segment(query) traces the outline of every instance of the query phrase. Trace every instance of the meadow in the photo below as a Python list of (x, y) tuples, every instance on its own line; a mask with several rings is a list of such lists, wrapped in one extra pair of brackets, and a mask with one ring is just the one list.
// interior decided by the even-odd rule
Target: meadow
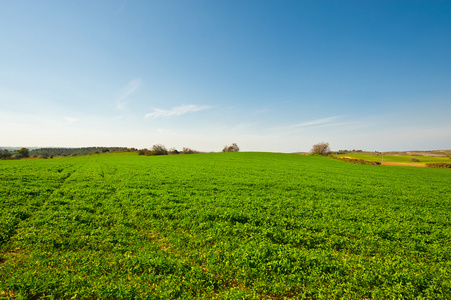
[[(403, 163), (414, 164), (437, 163), (443, 162), (446, 163), (451, 163), (450, 158), (445, 156), (441, 157), (427, 156), (423, 156), (401, 155), (383, 155), (383, 162)], [(382, 155), (367, 154), (353, 153), (343, 154), (337, 155), (339, 157), (348, 157), (370, 161), (375, 161), (382, 162)], [(410, 160), (413, 158), (417, 158), (419, 161), (417, 162)]]
[(0, 161), (0, 299), (316, 299), (451, 299), (451, 173), (449, 169), (411, 168), (388, 166), (357, 165), (325, 157), (269, 153), (220, 153), (162, 156), (139, 156), (135, 153), (117, 153), (61, 158)]

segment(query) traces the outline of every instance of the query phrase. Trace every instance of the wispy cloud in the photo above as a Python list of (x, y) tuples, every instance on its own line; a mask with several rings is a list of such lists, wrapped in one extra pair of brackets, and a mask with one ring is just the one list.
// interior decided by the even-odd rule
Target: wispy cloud
[(323, 118), (311, 121), (300, 123), (288, 126), (287, 125), (287, 129), (294, 129), (306, 127), (317, 126), (329, 126), (334, 124), (336, 123), (331, 123), (341, 117), (339, 116), (332, 116), (334, 117)]
[(68, 125), (77, 121), (79, 120), (77, 118), (69, 117), (65, 117), (64, 120), (65, 120), (64, 125)]
[(157, 129), (157, 133), (158, 133), (166, 135), (174, 135), (176, 132), (174, 130), (168, 129), (159, 128)]
[(195, 112), (205, 110), (211, 108), (210, 106), (187, 105), (183, 105), (183, 106), (174, 107), (170, 110), (159, 109), (157, 108), (153, 109), (153, 112), (149, 113), (145, 115), (145, 118), (154, 118), (165, 117), (181, 115), (192, 112)]
[(129, 96), (135, 92), (137, 90), (141, 83), (141, 79), (137, 78), (139, 79), (134, 79), (129, 82), (121, 91), (116, 101), (116, 109), (118, 110), (122, 110), (129, 101), (130, 101)]

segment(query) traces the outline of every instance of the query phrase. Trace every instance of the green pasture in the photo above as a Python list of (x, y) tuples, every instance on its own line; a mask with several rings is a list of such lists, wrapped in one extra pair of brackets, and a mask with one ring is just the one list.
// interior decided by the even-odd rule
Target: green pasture
[(62, 158), (0, 161), (0, 299), (451, 299), (451, 173), (449, 169), (407, 168), (353, 164), (325, 157), (267, 153), (220, 153), (150, 157), (130, 152)]
[[(430, 163), (441, 162), (451, 163), (451, 159), (447, 157), (438, 157), (416, 156), (392, 155), (383, 155), (383, 161), (386, 162), (407, 163), (418, 164)], [(360, 154), (356, 154), (346, 154), (336, 155), (339, 157), (349, 157), (353, 158), (366, 160), (371, 161), (377, 161), (382, 162), (382, 155)], [(412, 157), (418, 158), (420, 162), (412, 162), (411, 159)]]

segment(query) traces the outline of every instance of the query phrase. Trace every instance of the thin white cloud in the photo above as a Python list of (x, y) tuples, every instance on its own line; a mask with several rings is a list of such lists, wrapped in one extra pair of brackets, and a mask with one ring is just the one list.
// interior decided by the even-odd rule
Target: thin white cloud
[(122, 110), (129, 101), (130, 101), (129, 96), (135, 92), (137, 90), (141, 83), (141, 79), (137, 78), (139, 79), (134, 79), (129, 82), (121, 91), (116, 101), (116, 109), (118, 110)]
[(157, 131), (157, 133), (167, 135), (174, 135), (176, 132), (174, 130), (168, 129), (158, 128)]
[(341, 116), (332, 116), (334, 117), (323, 118), (307, 122), (300, 123), (292, 125), (287, 127), (287, 129), (293, 129), (306, 127), (317, 126), (321, 125), (322, 126), (327, 125), (331, 125), (333, 121), (339, 118)]
[(341, 126), (350, 125), (357, 126), (358, 124), (359, 123), (354, 121), (350, 121), (348, 122), (342, 122), (332, 123), (328, 123), (316, 126), (317, 127), (332, 127)]
[(183, 105), (183, 106), (174, 107), (170, 110), (159, 109), (157, 108), (153, 109), (153, 112), (149, 113), (145, 115), (145, 118), (154, 118), (165, 117), (181, 115), (192, 112), (195, 112), (205, 110), (211, 108), (210, 106), (187, 105)]
[(235, 132), (240, 132), (245, 133), (243, 132), (253, 131), (251, 130), (255, 128), (261, 123), (257, 122), (244, 122), (246, 123), (242, 123), (238, 124), (232, 128), (232, 131)]
[(64, 124), (67, 125), (68, 125), (77, 121), (79, 120), (77, 118), (69, 117), (65, 117), (64, 120), (65, 120)]

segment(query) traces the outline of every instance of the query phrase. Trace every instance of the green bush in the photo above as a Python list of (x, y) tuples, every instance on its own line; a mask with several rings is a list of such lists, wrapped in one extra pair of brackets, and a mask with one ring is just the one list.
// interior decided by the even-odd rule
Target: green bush
[(0, 158), (4, 159), (8, 159), (12, 157), (12, 153), (10, 152), (6, 149), (2, 150), (0, 148)]
[(339, 159), (344, 161), (358, 164), (373, 165), (381, 165), (381, 162), (373, 161), (369, 161), (361, 159), (350, 158), (346, 157), (336, 157)]
[(22, 148), (16, 152), (18, 153), (18, 158), (25, 158), (29, 157), (29, 149), (27, 148)]
[(180, 153), (177, 149), (173, 147), (174, 148), (170, 148), (168, 151), (168, 154), (171, 155), (175, 155), (180, 154)]
[(150, 150), (149, 150), (146, 148), (142, 149), (140, 149), (137, 151), (138, 155), (150, 155)]

